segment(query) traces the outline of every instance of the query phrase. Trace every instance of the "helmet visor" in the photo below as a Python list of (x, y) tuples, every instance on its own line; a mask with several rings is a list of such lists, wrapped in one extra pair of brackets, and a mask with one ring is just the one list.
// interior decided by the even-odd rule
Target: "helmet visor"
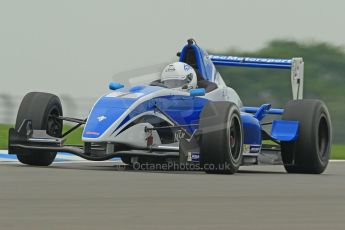
[(189, 81), (188, 79), (180, 80), (173, 79), (169, 80), (166, 80), (162, 82), (165, 85), (169, 88), (178, 88), (182, 87), (186, 85), (188, 85)]
[(161, 82), (169, 88), (182, 88), (184, 86), (188, 85), (191, 81), (193, 76), (192, 74), (188, 74), (185, 79), (181, 80), (182, 79), (168, 79), (164, 81)]

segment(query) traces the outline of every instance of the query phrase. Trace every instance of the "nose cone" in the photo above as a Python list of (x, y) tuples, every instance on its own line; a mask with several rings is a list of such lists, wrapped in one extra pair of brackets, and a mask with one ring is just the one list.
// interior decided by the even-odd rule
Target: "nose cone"
[(128, 115), (133, 109), (139, 105), (144, 101), (150, 97), (149, 94), (159, 90), (161, 88), (150, 86), (141, 85), (126, 89), (120, 89), (114, 92), (108, 94), (100, 98), (96, 103), (92, 109), (90, 113), (86, 124), (85, 125), (82, 137), (84, 141), (89, 141), (89, 139), (94, 139), (91, 141), (97, 141), (98, 138), (102, 138), (102, 134), (106, 133), (110, 135), (121, 125), (128, 119)]
[(83, 138), (98, 138), (118, 120), (120, 119), (122, 115), (126, 112), (127, 108), (122, 108), (118, 105), (124, 104), (128, 104), (129, 107), (131, 103), (124, 103), (123, 101), (119, 101), (115, 99), (110, 100), (102, 98), (96, 103), (89, 116), (83, 132)]

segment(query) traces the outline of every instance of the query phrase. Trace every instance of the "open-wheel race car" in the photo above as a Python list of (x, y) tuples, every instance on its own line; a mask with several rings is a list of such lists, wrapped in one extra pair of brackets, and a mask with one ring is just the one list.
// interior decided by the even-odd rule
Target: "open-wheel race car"
[[(177, 90), (159, 80), (126, 88), (118, 83), (111, 82), (109, 87), (112, 91), (100, 97), (93, 106), (87, 118), (73, 118), (63, 116), (62, 106), (58, 97), (52, 94), (40, 92), (30, 92), (23, 98), (17, 115), (15, 127), (9, 130), (9, 154), (16, 154), (19, 161), (29, 165), (49, 166), (54, 160), (57, 152), (67, 152), (91, 161), (103, 161), (119, 156), (125, 164), (165, 163), (172, 162), (178, 164), (197, 165), (203, 170), (210, 173), (235, 173), (241, 165), (254, 165), (260, 163), (260, 156), (267, 154), (280, 156), (286, 171), (290, 173), (322, 173), (326, 168), (329, 160), (332, 137), (330, 116), (326, 106), (321, 100), (303, 99), (303, 58), (281, 59), (226, 56), (210, 55), (191, 39), (178, 54), (180, 62), (193, 69), (197, 75), (196, 88)], [(254, 107), (244, 106), (235, 90), (227, 86), (215, 66), (226, 66), (264, 68), (291, 69), (291, 79), (293, 100), (289, 101), (284, 109), (272, 108), (269, 103)], [(65, 140), (71, 132), (80, 126), (84, 126), (82, 136), (83, 145), (79, 146), (64, 145)], [(63, 121), (75, 122), (76, 126), (62, 134)], [(263, 118), (272, 115), (281, 115), (281, 119), (264, 122)], [(272, 128), (268, 130), (263, 128), (268, 125)]]

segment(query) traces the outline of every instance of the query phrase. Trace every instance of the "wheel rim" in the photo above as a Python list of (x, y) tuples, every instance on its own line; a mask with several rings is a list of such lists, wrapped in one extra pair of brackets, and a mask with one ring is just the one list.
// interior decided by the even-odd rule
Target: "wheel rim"
[(318, 128), (318, 149), (319, 154), (322, 159), (326, 158), (328, 153), (330, 142), (329, 128), (327, 120), (325, 116), (321, 116)]
[(240, 122), (237, 116), (233, 116), (231, 120), (229, 132), (229, 145), (230, 153), (233, 159), (236, 160), (240, 157), (240, 152), (242, 140), (241, 141), (242, 137), (240, 130)]
[(49, 114), (47, 123), (47, 127), (46, 130), (48, 135), (55, 137), (60, 137), (61, 135), (62, 128), (62, 124), (61, 120), (57, 119), (57, 118), (60, 114), (58, 110), (59, 109), (53, 108)]

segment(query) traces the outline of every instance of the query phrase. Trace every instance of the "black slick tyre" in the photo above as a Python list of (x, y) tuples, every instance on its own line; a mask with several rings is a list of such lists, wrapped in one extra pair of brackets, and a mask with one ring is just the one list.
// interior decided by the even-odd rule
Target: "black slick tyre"
[(330, 115), (324, 101), (307, 99), (305, 100), (295, 100), (288, 102), (285, 108), (283, 116), (282, 115), (283, 120), (299, 121), (299, 132), (297, 140), (293, 142), (281, 142), (281, 148), (282, 158), (286, 171), (290, 173), (301, 173), (320, 174), (326, 169), (330, 157), (332, 138), (332, 132)]
[[(31, 92), (26, 95), (23, 99), (19, 108), (16, 120), (15, 128), (17, 131), (25, 119), (32, 121), (32, 128), (36, 130), (46, 130), (47, 134), (54, 137), (61, 137), (63, 125), (61, 120), (55, 118), (63, 115), (61, 103), (58, 97), (52, 94), (39, 92)], [(25, 151), (16, 153), (18, 159), (21, 163), (29, 165), (42, 166), (47, 166), (51, 164), (54, 160), (56, 156), (56, 152), (37, 150), (25, 150)]]
[(200, 115), (199, 127), (201, 131), (200, 146), (200, 163), (201, 165), (207, 173), (214, 173), (233, 174), (237, 172), (242, 161), (243, 139), (243, 130), (239, 108), (234, 103), (228, 102), (208, 102), (204, 107)]

